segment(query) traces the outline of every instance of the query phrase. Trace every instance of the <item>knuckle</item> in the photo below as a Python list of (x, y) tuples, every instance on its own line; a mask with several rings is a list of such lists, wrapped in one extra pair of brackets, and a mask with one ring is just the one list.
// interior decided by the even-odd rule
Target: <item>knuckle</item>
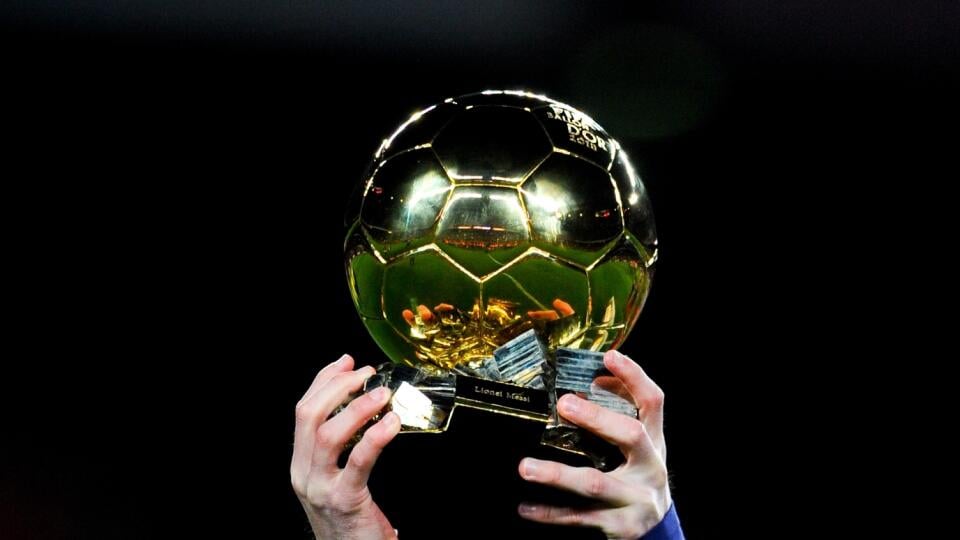
[(635, 447), (639, 446), (643, 443), (646, 436), (645, 429), (642, 423), (638, 420), (634, 420), (628, 425), (630, 426), (626, 431), (626, 440), (631, 446)]
[(651, 414), (660, 412), (663, 408), (663, 403), (650, 399), (646, 399), (640, 403), (640, 409), (642, 417), (647, 417)]
[(585, 427), (594, 428), (598, 427), (602, 420), (603, 411), (601, 407), (589, 401), (582, 400), (577, 410), (573, 414), (573, 419), (576, 423)]
[(360, 398), (354, 399), (347, 404), (342, 411), (346, 417), (353, 421), (358, 417), (369, 413), (366, 412), (370, 409), (370, 403), (366, 394)]
[(651, 408), (661, 408), (663, 405), (665, 397), (663, 390), (658, 387), (655, 387), (648, 397), (644, 401), (645, 405)]
[(348, 458), (348, 462), (350, 466), (359, 469), (364, 469), (372, 465), (372, 458), (370, 449), (368, 444), (362, 441), (353, 449)]
[(568, 524), (576, 526), (582, 525), (584, 521), (584, 516), (582, 512), (574, 509), (563, 511), (558, 512), (559, 516), (558, 517)]
[(598, 424), (604, 411), (601, 407), (593, 403), (585, 403), (584, 410), (584, 417), (587, 422), (594, 425)]
[(588, 469), (586, 475), (586, 480), (584, 488), (587, 495), (596, 499), (606, 493), (606, 478), (603, 474), (594, 469)]
[(340, 385), (344, 383), (350, 379), (353, 372), (348, 371), (346, 372), (342, 372), (335, 375), (330, 379), (331, 384)]
[(562, 479), (562, 473), (559, 467), (558, 467), (553, 464), (543, 464), (544, 469), (543, 474), (545, 482), (551, 484), (555, 485), (561, 483)]
[(329, 448), (333, 447), (335, 444), (335, 438), (328, 425), (325, 424), (316, 430), (315, 444), (320, 447)]
[(301, 423), (309, 421), (314, 415), (314, 412), (307, 402), (302, 402), (298, 403), (295, 409), (295, 417), (297, 422)]
[(384, 425), (375, 425), (366, 431), (363, 435), (363, 440), (365, 440), (369, 443), (371, 447), (377, 448), (381, 448), (385, 446), (389, 439), (389, 431)]
[(291, 485), (293, 490), (297, 496), (302, 497), (306, 495), (306, 485), (304, 481), (300, 478), (292, 473), (291, 474)]
[(342, 412), (349, 417), (355, 416), (362, 413), (364, 410), (369, 408), (368, 396), (365, 395), (351, 401), (344, 407)]

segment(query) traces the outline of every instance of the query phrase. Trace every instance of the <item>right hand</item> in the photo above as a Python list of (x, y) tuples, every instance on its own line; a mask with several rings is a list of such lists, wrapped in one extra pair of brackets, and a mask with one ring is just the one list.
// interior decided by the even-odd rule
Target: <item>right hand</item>
[(295, 443), (291, 465), (291, 482), (318, 540), (376, 540), (397, 538), (397, 533), (373, 500), (367, 485), (369, 474), (382, 450), (400, 431), (400, 421), (395, 413), (390, 412), (366, 431), (361, 440), (351, 451), (345, 468), (340, 469), (337, 464), (338, 457), (344, 446), (364, 424), (386, 405), (390, 396), (389, 390), (383, 387), (355, 399), (343, 410), (334, 416), (330, 416), (352, 393), (358, 391), (375, 370), (370, 365), (353, 371), (354, 360), (347, 354), (337, 361), (323, 368), (296, 407)]

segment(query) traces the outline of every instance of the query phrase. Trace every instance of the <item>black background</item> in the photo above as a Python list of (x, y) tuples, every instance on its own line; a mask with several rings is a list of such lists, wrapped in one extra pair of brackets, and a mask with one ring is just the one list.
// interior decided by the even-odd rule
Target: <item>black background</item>
[[(667, 393), (666, 425), (676, 502), (690, 538), (729, 537), (747, 516), (775, 527), (816, 527), (816, 520), (795, 520), (797, 492), (811, 487), (808, 464), (831, 439), (821, 383), (835, 378), (860, 346), (848, 321), (883, 304), (896, 285), (874, 277), (896, 273), (908, 226), (902, 210), (933, 156), (950, 145), (937, 136), (957, 87), (958, 7), (949, 2), (765, 2), (641, 2), (636, 5), (490, 2), (332, 4), (249, 2), (4, 2), (2, 13), (4, 150), (8, 332), (0, 445), (0, 538), (307, 537), (305, 521), (288, 484), (294, 405), (318, 368), (346, 351), (369, 364), (382, 359), (353, 310), (342, 275), (342, 214), (347, 195), (382, 138), (413, 111), (446, 97), (489, 88), (527, 88), (586, 109), (629, 149), (653, 197), (662, 255), (647, 308), (623, 350), (641, 363)], [(399, 438), (386, 453), (374, 474), (374, 495), (405, 538), (513, 535), (538, 530), (513, 516), (517, 502), (536, 496), (515, 474), (522, 455), (552, 456), (536, 445), (537, 426), (461, 411), (449, 435)], [(771, 537), (754, 528), (736, 535)]]

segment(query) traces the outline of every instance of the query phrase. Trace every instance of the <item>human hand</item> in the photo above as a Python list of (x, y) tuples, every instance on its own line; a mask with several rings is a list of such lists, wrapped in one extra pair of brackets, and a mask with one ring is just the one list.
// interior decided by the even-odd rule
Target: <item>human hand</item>
[(597, 501), (599, 506), (586, 509), (556, 507), (523, 503), (517, 510), (526, 519), (544, 523), (600, 528), (610, 539), (637, 539), (657, 525), (668, 511), (671, 504), (666, 465), (666, 450), (662, 426), (664, 393), (635, 362), (616, 351), (607, 351), (603, 363), (614, 376), (598, 383), (618, 383), (639, 408), (639, 420), (606, 409), (572, 394), (563, 395), (558, 403), (559, 413), (568, 420), (598, 435), (619, 448), (626, 458), (625, 464), (606, 474), (592, 467), (573, 467), (556, 462), (525, 458), (519, 465), (520, 475), (526, 480), (567, 490)]
[(376, 540), (397, 538), (397, 533), (373, 500), (367, 485), (369, 474), (382, 450), (400, 430), (400, 420), (392, 411), (366, 431), (358, 444), (352, 449), (345, 467), (341, 470), (336, 462), (346, 443), (369, 420), (388, 403), (390, 390), (382, 387), (355, 399), (335, 416), (329, 417), (352, 393), (358, 391), (375, 370), (370, 365), (353, 371), (354, 361), (348, 354), (336, 361), (322, 369), (296, 407), (295, 443), (291, 465), (291, 482), (318, 540)]

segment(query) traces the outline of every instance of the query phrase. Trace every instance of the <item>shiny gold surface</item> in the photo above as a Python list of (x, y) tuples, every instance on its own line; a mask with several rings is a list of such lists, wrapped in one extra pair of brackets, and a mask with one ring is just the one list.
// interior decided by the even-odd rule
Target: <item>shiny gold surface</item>
[(511, 91), (490, 91), (451, 99), (414, 115), (381, 145), (362, 188), (359, 208), (352, 211), (345, 249), (347, 276), (353, 300), (368, 330), (394, 362), (448, 368), (480, 363), (498, 347), (528, 329), (536, 329), (551, 349), (560, 346), (602, 350), (618, 346), (630, 331), (645, 301), (656, 256), (656, 231), (645, 186), (621, 147), (593, 119), (578, 110), (540, 95)]

